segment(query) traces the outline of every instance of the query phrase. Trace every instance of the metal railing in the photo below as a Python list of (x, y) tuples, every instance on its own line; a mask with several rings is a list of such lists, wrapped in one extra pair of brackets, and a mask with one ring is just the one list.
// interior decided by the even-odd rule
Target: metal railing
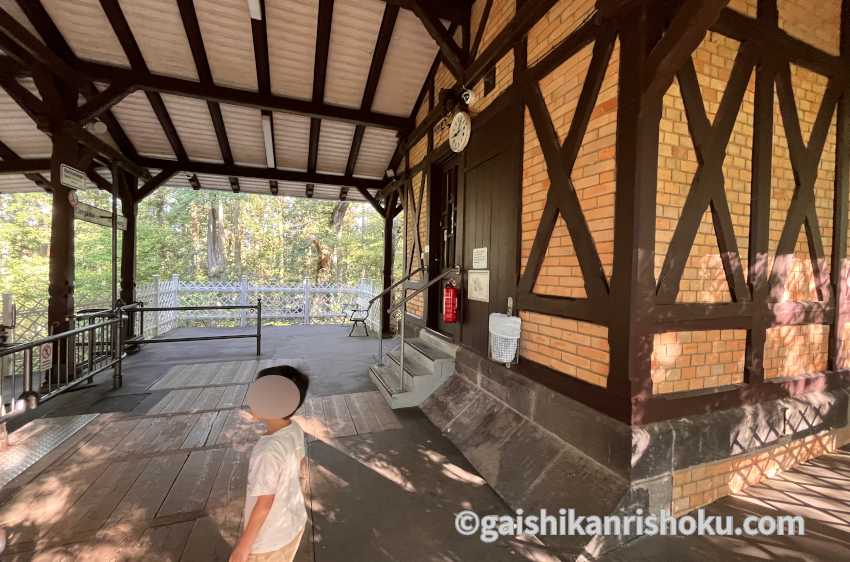
[[(407, 303), (435, 284), (452, 275), (460, 275), (462, 271), (459, 265), (452, 268), (444, 271), (439, 275), (414, 287), (408, 287), (407, 282), (415, 275), (423, 271), (422, 267), (416, 269), (374, 297), (369, 303), (369, 308), (375, 302), (400, 285), (404, 284), (404, 296), (398, 301), (388, 307), (387, 314), (391, 315), (401, 307), (402, 313), (400, 332), (401, 343), (400, 352), (400, 393), (405, 391), (404, 373), (405, 357), (405, 327), (406, 307)], [(383, 366), (383, 330), (384, 314), (380, 314), (379, 348), (378, 363)], [(413, 292), (408, 294), (408, 290)]]
[[(152, 307), (145, 307), (142, 301), (123, 306), (120, 310), (128, 315), (131, 332), (124, 345), (133, 346), (143, 344), (205, 341), (216, 340), (241, 339), (256, 339), (256, 355), (260, 356), (262, 352), (262, 313), (263, 307), (262, 298), (258, 298), (256, 304), (240, 305), (194, 306)], [(212, 336), (195, 336), (160, 338), (151, 339), (145, 337), (145, 313), (193, 311), (249, 311), (256, 310), (256, 332), (251, 334), (224, 334)]]
[(116, 389), (122, 386), (122, 359), (123, 315), (115, 311), (99, 311), (76, 315), (73, 320), (77, 327), (67, 331), (23, 343), (0, 347), (0, 421), (31, 408), (86, 381), (91, 382), (94, 376), (110, 368), (114, 368), (113, 385)]
[[(420, 267), (394, 283), (376, 295), (368, 301), (368, 305), (366, 311), (368, 315), (374, 303), (381, 299), (400, 285), (410, 280), (412, 276), (416, 275), (424, 270)], [(379, 353), (377, 359), (380, 365), (382, 364), (383, 352), (384, 317), (383, 310), (380, 314), (378, 337), (379, 347)]]

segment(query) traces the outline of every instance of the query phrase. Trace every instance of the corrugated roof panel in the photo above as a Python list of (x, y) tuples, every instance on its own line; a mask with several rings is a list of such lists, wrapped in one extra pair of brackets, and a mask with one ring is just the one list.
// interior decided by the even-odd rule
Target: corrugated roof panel
[(356, 108), (360, 107), (386, 2), (375, 0), (336, 0), (334, 4), (327, 72), (325, 94), (324, 100), (330, 104)]
[(155, 73), (191, 79), (198, 79), (187, 36), (183, 27), (177, 3), (172, 0), (120, 0), (120, 5), (149, 69)]
[(15, 0), (0, 0), (0, 7), (5, 11), (37, 38), (41, 39), (41, 37)]
[(166, 94), (162, 94), (162, 97), (169, 114), (190, 159), (221, 162), (222, 158), (207, 104), (203, 100)]
[(287, 169), (305, 171), (307, 167), (309, 144), (310, 118), (299, 115), (284, 113), (274, 113), (274, 130), (277, 167)]
[(196, 11), (214, 81), (220, 85), (239, 87), (257, 91), (257, 82), (250, 13), (247, 0), (195, 0)]
[[(0, 194), (21, 193), (44, 192), (44, 190), (31, 181), (22, 174), (0, 174)], [(44, 177), (48, 177), (46, 173)]]
[(113, 64), (121, 66), (129, 66), (126, 56), (98, 0), (75, 0), (71, 3), (67, 0), (41, 0), (53, 21), (76, 55), (80, 58)]
[(265, 0), (270, 70), (271, 89), (275, 94), (311, 100), (313, 79), (318, 11), (318, 0)]
[(33, 78), (28, 77), (17, 78), (17, 82), (36, 97), (41, 100), (42, 98), (41, 94), (36, 85)]
[(261, 110), (226, 104), (220, 104), (227, 133), (234, 159), (239, 164), (266, 166), (265, 145), (262, 131)]
[(321, 123), (317, 161), (317, 171), (325, 173), (344, 174), (353, 138), (355, 128), (354, 124), (324, 119)]
[(438, 51), (438, 47), (420, 21), (412, 12), (402, 9), (399, 14), (389, 46), (372, 108), (373, 111), (401, 116), (410, 116), (414, 104)]
[(144, 92), (137, 91), (125, 98), (119, 103), (113, 107), (113, 113), (140, 155), (175, 159), (174, 154), (162, 128)]
[(50, 138), (44, 133), (38, 129), (32, 120), (2, 88), (0, 91), (0, 139), (22, 158), (29, 158), (50, 157), (52, 150), (52, 143)]
[(384, 177), (390, 161), (398, 143), (395, 131), (372, 127), (366, 127), (354, 172), (355, 176), (380, 178)]

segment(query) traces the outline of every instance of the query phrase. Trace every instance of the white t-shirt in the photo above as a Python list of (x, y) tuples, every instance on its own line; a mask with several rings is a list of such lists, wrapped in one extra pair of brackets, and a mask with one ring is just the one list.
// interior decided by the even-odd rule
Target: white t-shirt
[(251, 553), (265, 553), (277, 550), (285, 546), (293, 540), (306, 523), (307, 515), (299, 479), (300, 465), (305, 455), (305, 444), (304, 433), (298, 424), (293, 421), (290, 425), (270, 435), (263, 435), (255, 445), (250, 456), (246, 500), (243, 519), (243, 530), (246, 526), (258, 496), (275, 495), (271, 510), (251, 548)]

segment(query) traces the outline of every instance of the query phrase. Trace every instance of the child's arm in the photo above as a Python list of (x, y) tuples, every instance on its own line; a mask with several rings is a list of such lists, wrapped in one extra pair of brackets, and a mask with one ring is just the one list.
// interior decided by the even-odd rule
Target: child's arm
[(229, 562), (246, 562), (251, 552), (251, 547), (266, 519), (272, 507), (275, 497), (274, 495), (264, 495), (258, 497), (250, 515), (248, 522), (230, 557)]

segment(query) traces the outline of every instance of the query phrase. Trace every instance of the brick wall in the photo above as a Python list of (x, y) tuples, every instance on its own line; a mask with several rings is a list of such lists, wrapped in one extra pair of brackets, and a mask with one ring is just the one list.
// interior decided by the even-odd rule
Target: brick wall
[[(675, 81), (665, 95), (660, 130), (655, 259), (656, 276), (659, 274), (697, 166), (697, 159), (690, 136), (678, 86)], [(746, 273), (749, 226), (752, 136), (754, 105), (754, 79), (752, 75), (732, 133), (723, 165), (724, 185), (743, 267)], [(765, 377), (791, 376), (825, 370), (826, 364), (828, 326), (775, 327), (769, 331), (765, 351)], [(706, 210), (684, 270), (677, 301), (712, 303), (731, 301), (710, 214)], [(784, 125), (775, 95), (774, 112), (773, 164), (767, 271), (773, 271), (777, 246), (795, 189), (795, 181), (788, 151)], [(709, 119), (715, 118), (739, 44), (733, 40), (710, 32), (693, 55), (701, 92)], [(817, 301), (818, 297), (805, 229), (801, 229), (793, 254), (778, 257), (778, 268), (788, 268), (788, 281), (772, 290), (772, 299), (778, 301)], [(816, 210), (826, 257), (819, 265), (828, 273), (831, 249), (833, 193), (835, 166), (835, 119), (834, 115), (816, 179)], [(839, 1), (827, 2), (826, 12), (835, 16), (828, 22), (821, 14), (805, 16), (811, 5), (803, 2), (780, 2), (780, 25), (790, 33), (800, 34), (806, 26), (812, 31), (811, 42), (825, 50), (838, 35)], [(826, 78), (806, 69), (791, 65), (792, 81), (804, 142), (808, 140), (826, 85)], [(664, 350), (656, 351), (652, 378), (660, 383), (654, 392), (668, 392), (686, 388), (681, 380), (675, 379), (671, 389), (670, 367), (660, 361)], [(732, 9), (755, 16), (755, 1), (741, 0), (730, 4)], [(687, 390), (713, 386), (713, 380), (689, 380)], [(736, 331), (734, 347), (744, 349), (746, 331)], [(694, 360), (685, 353), (676, 360), (683, 364)], [(733, 378), (733, 383), (742, 380), (739, 371)]]
[(713, 502), (717, 499), (737, 492), (825, 453), (834, 451), (850, 441), (850, 428), (845, 428), (831, 432), (824, 432), (808, 436), (789, 443), (753, 453), (746, 454), (673, 472), (673, 491), (672, 512), (674, 516), (681, 515)]
[[(513, 18), (516, 12), (516, 0), (493, 0), (489, 15), (486, 21), (481, 38), (478, 54), (482, 53), (492, 41), (506, 26)], [(476, 0), (472, 6), (470, 22), (472, 29), (470, 43), (480, 32), (480, 27), (485, 5), (487, 4), (487, 0)]]
[(742, 382), (745, 353), (746, 330), (709, 330), (707, 331), (687, 331), (656, 334), (653, 341), (652, 366), (653, 392), (657, 394), (686, 391), (728, 385)]
[[(620, 46), (616, 44), (597, 100), (571, 175), (579, 200), (606, 274), (610, 277), (613, 260), (613, 241), (617, 91), (617, 74)], [(562, 329), (562, 319), (541, 314), (525, 314), (522, 337), (528, 342), (522, 349), (523, 356), (559, 371), (604, 386), (608, 367), (608, 345), (590, 350), (598, 360), (589, 370), (581, 370), (571, 363), (562, 360), (562, 342), (585, 335), (593, 341), (602, 332), (607, 339), (607, 330), (592, 324), (572, 321), (567, 329)], [(529, 257), (550, 186), (546, 165), (530, 115), (526, 110), (524, 129), (521, 260), (523, 270)], [(560, 141), (567, 136), (592, 56), (592, 45), (583, 49), (541, 80), (540, 88)], [(577, 298), (586, 298), (584, 282), (572, 241), (563, 219), (559, 215), (534, 290), (538, 294)], [(532, 65), (544, 56), (581, 23), (593, 2), (562, 2), (557, 3), (531, 30), (528, 37), (528, 64)]]
[(565, 318), (556, 317), (530, 312), (520, 312), (523, 323), (523, 331), (521, 343), (521, 352), (522, 356), (560, 372), (599, 386), (606, 386), (609, 363), (608, 331), (606, 327)]
[(829, 326), (823, 325), (796, 325), (794, 326), (780, 326), (768, 329), (765, 345), (764, 364), (764, 378), (784, 377), (821, 372), (827, 369), (827, 358)]

